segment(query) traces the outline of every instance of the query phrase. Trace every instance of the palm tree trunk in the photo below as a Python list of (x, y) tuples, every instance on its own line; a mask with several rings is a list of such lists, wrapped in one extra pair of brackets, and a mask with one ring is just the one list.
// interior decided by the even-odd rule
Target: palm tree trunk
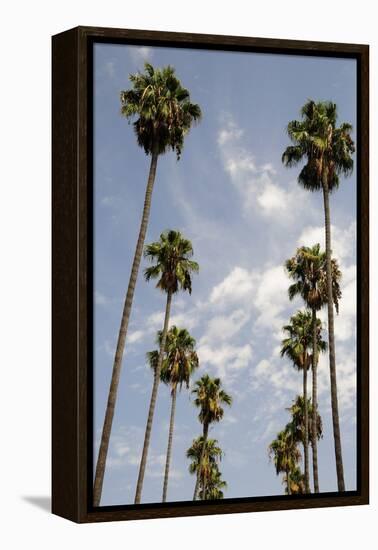
[(341, 442), (339, 419), (338, 405), (336, 367), (335, 350), (334, 322), (332, 283), (331, 248), (331, 231), (330, 218), (329, 195), (328, 183), (324, 180), (323, 185), (324, 211), (325, 217), (326, 262), (327, 287), (328, 307), (328, 322), (329, 344), (330, 383), (331, 387), (331, 401), (334, 441), (336, 465), (338, 489), (340, 492), (345, 490), (343, 466)]
[(153, 419), (157, 396), (160, 379), (160, 374), (166, 342), (166, 338), (168, 330), (169, 321), (172, 297), (172, 292), (169, 291), (167, 295), (167, 300), (166, 304), (165, 317), (159, 354), (158, 362), (155, 374), (150, 403), (143, 447), (142, 455), (137, 483), (135, 498), (135, 504), (140, 504), (141, 496), (142, 491), (148, 452), (152, 427)]
[(207, 476), (204, 476), (203, 481), (202, 494), (203, 492), (203, 500), (206, 500), (206, 496), (207, 480)]
[(291, 495), (291, 486), (290, 473), (288, 469), (286, 473), (287, 489), (287, 494), (290, 495)]
[(317, 365), (318, 361), (317, 350), (317, 318), (316, 311), (313, 307), (312, 312), (313, 345), (312, 362), (312, 428), (311, 433), (312, 455), (313, 468), (314, 490), (315, 493), (319, 493), (318, 465), (317, 450)]
[(124, 351), (129, 321), (135, 288), (148, 224), (151, 205), (152, 193), (155, 180), (156, 170), (158, 157), (158, 153), (152, 153), (149, 174), (145, 195), (143, 213), (135, 252), (130, 277), (123, 310), (115, 354), (106, 410), (95, 474), (93, 494), (93, 506), (99, 506), (101, 498), (106, 462), (113, 419), (122, 364), (122, 360)]
[(208, 424), (206, 423), (203, 428), (203, 444), (201, 452), (197, 474), (195, 487), (194, 491), (193, 500), (195, 501), (197, 498), (199, 487), (201, 473), (203, 461), (205, 453), (206, 446), (208, 434)]
[(168, 444), (167, 450), (165, 470), (163, 490), (162, 502), (166, 502), (167, 492), (168, 486), (169, 472), (171, 456), (172, 445), (174, 426), (176, 404), (177, 390), (177, 386), (175, 386), (172, 391), (171, 402), (171, 410), (169, 431)]
[(305, 480), (305, 492), (308, 493), (310, 492), (309, 481), (309, 469), (308, 436), (308, 414), (307, 391), (307, 374), (308, 366), (307, 353), (304, 359), (303, 370), (303, 388), (304, 410), (304, 444), (304, 458)]

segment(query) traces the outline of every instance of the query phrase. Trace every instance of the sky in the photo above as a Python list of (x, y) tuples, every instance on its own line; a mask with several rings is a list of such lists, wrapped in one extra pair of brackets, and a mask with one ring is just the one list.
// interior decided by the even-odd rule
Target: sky
[[(290, 144), (285, 128), (290, 120), (298, 119), (300, 109), (307, 99), (334, 101), (338, 105), (339, 122), (347, 121), (356, 126), (356, 60), (327, 58), (102, 44), (94, 45), (94, 457), (96, 461), (113, 362), (114, 352), (138, 232), (150, 160), (136, 142), (132, 127), (120, 113), (120, 91), (130, 88), (129, 75), (143, 69), (145, 60), (157, 67), (173, 65), (183, 85), (190, 90), (192, 101), (201, 105), (203, 120), (188, 133), (180, 162), (172, 151), (159, 158), (146, 244), (157, 240), (164, 229), (177, 229), (191, 241), (200, 272), (192, 277), (193, 295), (181, 292), (173, 298), (171, 324), (187, 328), (196, 340), (200, 365), (193, 380), (206, 373), (221, 377), (224, 389), (234, 398), (231, 408), (226, 407), (223, 421), (211, 427), (209, 437), (217, 439), (224, 453), (220, 468), (228, 485), (224, 498), (280, 495), (285, 489), (268, 455), (268, 445), (289, 420), (287, 409), (302, 389), (302, 376), (279, 353), (283, 326), (302, 305), (300, 298), (290, 302), (286, 293), (290, 282), (282, 265), (299, 246), (320, 243), (324, 249), (323, 195), (306, 191), (297, 184), (298, 168), (285, 168), (281, 162), (282, 151)], [(155, 349), (156, 331), (162, 328), (166, 296), (143, 278), (143, 259), (134, 298), (111, 437), (101, 505), (133, 504), (153, 378), (145, 359), (146, 352)], [(340, 312), (335, 321), (339, 407), (346, 490), (356, 490), (356, 175), (341, 180), (340, 189), (331, 196), (332, 248), (343, 272)], [(176, 418), (167, 501), (191, 501), (195, 482), (184, 453), (202, 430), (190, 391), (183, 388), (177, 399)], [(141, 502), (161, 502), (170, 409), (170, 389), (160, 384)], [(331, 415), (328, 356), (320, 357), (318, 373), (319, 411), (323, 420), (324, 437), (318, 443), (320, 492), (337, 491)], [(319, 314), (326, 326), (326, 309)]]

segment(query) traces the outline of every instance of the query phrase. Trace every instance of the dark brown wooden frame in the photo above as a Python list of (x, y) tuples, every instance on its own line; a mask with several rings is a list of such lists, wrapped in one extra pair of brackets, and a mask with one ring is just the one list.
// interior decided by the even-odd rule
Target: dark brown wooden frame
[[(369, 46), (363, 45), (179, 33), (85, 27), (78, 27), (57, 35), (52, 38), (53, 182), (52, 207), (53, 211), (52, 238), (53, 249), (52, 322), (52, 513), (79, 523), (89, 522), (277, 510), (368, 504), (369, 498)], [(357, 491), (316, 495), (230, 499), (217, 503), (192, 502), (102, 507), (95, 509), (91, 506), (92, 466), (90, 462), (92, 441), (91, 388), (91, 333), (89, 321), (91, 314), (91, 275), (88, 270), (92, 244), (88, 239), (92, 220), (91, 203), (91, 111), (92, 99), (89, 95), (91, 74), (92, 44), (100, 41), (107, 42), (259, 52), (341, 57), (351, 57), (357, 60), (358, 82), (357, 100), (358, 104), (357, 195), (358, 224), (357, 233), (358, 263), (358, 344), (358, 393), (357, 424), (358, 428)]]

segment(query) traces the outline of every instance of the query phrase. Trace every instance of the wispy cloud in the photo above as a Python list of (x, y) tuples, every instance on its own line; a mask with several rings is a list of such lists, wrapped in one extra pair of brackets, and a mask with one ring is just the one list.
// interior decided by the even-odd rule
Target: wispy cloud
[(150, 47), (144, 46), (141, 47), (137, 46), (130, 46), (128, 50), (131, 59), (134, 65), (141, 69), (142, 69), (145, 62), (150, 62), (153, 56), (153, 51)]
[(96, 290), (94, 294), (94, 297), (95, 305), (103, 306), (107, 306), (110, 302), (110, 299), (102, 293)]
[(243, 143), (245, 133), (243, 129), (238, 126), (230, 114), (224, 116), (223, 124), (218, 132), (217, 141), (225, 170), (229, 177), (232, 184), (240, 196), (244, 213), (247, 217), (252, 213), (269, 218), (274, 218), (276, 223), (285, 224), (292, 224), (296, 221), (292, 211), (293, 204), (301, 204), (302, 209), (306, 209), (309, 216), (309, 195), (294, 182), (289, 187), (282, 185), (276, 181), (276, 170), (272, 162), (260, 164), (253, 153), (246, 149)]

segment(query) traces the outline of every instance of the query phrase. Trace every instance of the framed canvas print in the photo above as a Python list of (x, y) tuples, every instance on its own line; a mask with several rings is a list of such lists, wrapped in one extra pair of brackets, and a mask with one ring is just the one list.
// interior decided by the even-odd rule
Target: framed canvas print
[(78, 522), (86, 522), (367, 504), (369, 492), (368, 315), (368, 153), (369, 143), (368, 46), (269, 39), (81, 27), (53, 36), (53, 464), (53, 513)]

